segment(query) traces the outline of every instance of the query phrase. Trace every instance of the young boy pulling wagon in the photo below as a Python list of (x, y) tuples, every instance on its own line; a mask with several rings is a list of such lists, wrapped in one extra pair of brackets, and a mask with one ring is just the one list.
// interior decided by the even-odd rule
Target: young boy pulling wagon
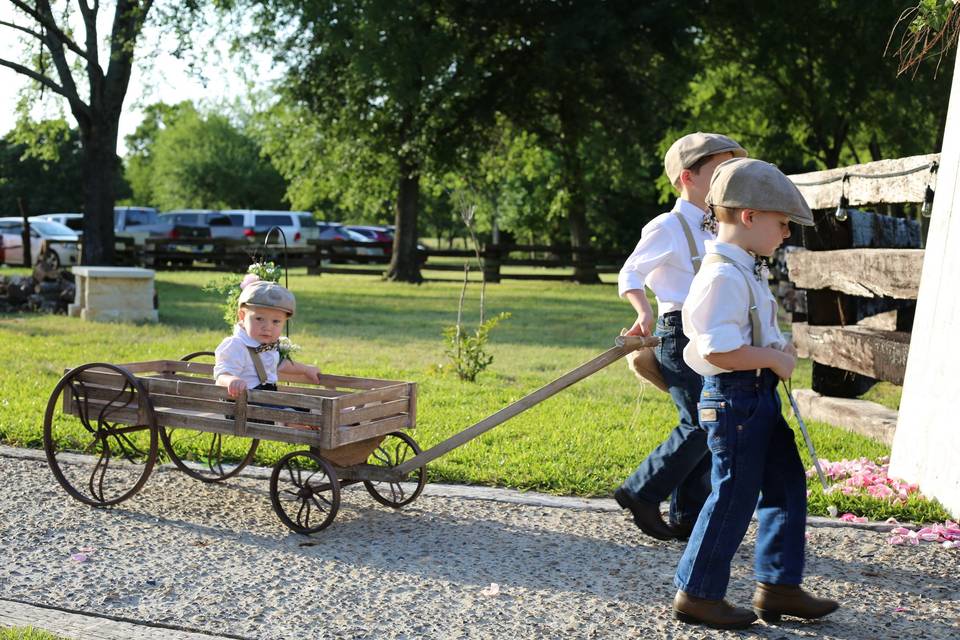
[(796, 186), (773, 165), (753, 159), (732, 159), (716, 167), (706, 199), (718, 223), (717, 241), (709, 241), (702, 267), (694, 278), (683, 311), (684, 332), (690, 340), (682, 355), (691, 368), (705, 377), (699, 405), (699, 420), (712, 454), (712, 489), (697, 520), (674, 578), (678, 590), (673, 605), (677, 619), (718, 628), (745, 628), (757, 618), (754, 612), (729, 605), (724, 599), (729, 580), (731, 562), (755, 511), (759, 521), (755, 551), (756, 590), (752, 602), (755, 613), (766, 621), (778, 621), (783, 614), (809, 619), (823, 617), (839, 607), (836, 601), (814, 597), (800, 588), (804, 563), (806, 504), (806, 477), (791, 430), (782, 415), (777, 383), (792, 376), (797, 352), (780, 332), (776, 320), (777, 305), (769, 288), (764, 260), (790, 235), (789, 224), (813, 225), (812, 213)]

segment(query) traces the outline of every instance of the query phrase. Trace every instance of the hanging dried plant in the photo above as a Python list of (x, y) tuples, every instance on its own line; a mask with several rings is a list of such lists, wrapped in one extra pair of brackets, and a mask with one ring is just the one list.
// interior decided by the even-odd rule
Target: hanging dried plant
[[(955, 0), (921, 0), (918, 4), (905, 10), (900, 16), (890, 35), (884, 54), (892, 53), (899, 61), (897, 77), (911, 71), (911, 77), (915, 76), (921, 62), (932, 57), (937, 57), (936, 75), (945, 56), (956, 43), (960, 32), (960, 4)], [(900, 32), (899, 46), (891, 51), (891, 45), (898, 32)]]

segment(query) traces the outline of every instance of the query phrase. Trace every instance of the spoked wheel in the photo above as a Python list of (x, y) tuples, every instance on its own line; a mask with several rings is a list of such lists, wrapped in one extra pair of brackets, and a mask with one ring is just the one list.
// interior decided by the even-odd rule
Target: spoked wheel
[[(217, 433), (196, 431), (188, 428), (161, 427), (160, 434), (163, 447), (168, 457), (181, 471), (198, 480), (210, 483), (221, 482), (236, 475), (253, 460), (260, 440), (225, 435)], [(242, 454), (243, 458), (236, 462), (224, 462), (224, 457), (236, 460), (236, 454)]]
[(44, 418), (44, 447), (48, 463), (58, 482), (75, 499), (94, 506), (105, 506), (119, 503), (137, 493), (150, 475), (157, 457), (158, 437), (154, 411), (145, 390), (137, 379), (124, 368), (105, 363), (91, 363), (72, 369), (57, 384), (48, 402)]
[[(207, 483), (221, 482), (236, 475), (253, 460), (260, 440), (198, 431), (187, 428), (161, 427), (160, 434), (163, 447), (168, 457), (181, 471), (194, 478)], [(182, 356), (181, 361), (188, 361), (198, 357), (213, 357), (215, 352), (201, 351)], [(224, 457), (235, 462), (224, 463)]]
[[(385, 506), (396, 508), (400, 508), (414, 501), (422, 492), (426, 483), (426, 467), (421, 466), (410, 473), (405, 482), (364, 481), (364, 486), (373, 498)], [(388, 434), (376, 449), (371, 453), (367, 463), (373, 465), (387, 467), (394, 467), (419, 454), (421, 450), (412, 437), (403, 432), (393, 432)]]
[(303, 534), (309, 534), (321, 531), (332, 523), (337, 513), (340, 503), (340, 486), (332, 466), (324, 459), (309, 451), (297, 451), (285, 455), (275, 466), (270, 479), (270, 497), (274, 509), (281, 521), (293, 531)]

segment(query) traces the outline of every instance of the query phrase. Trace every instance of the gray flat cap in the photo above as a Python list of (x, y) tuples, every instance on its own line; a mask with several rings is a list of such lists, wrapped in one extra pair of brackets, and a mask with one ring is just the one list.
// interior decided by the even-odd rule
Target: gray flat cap
[(668, 150), (664, 159), (665, 171), (671, 183), (675, 185), (682, 171), (690, 167), (702, 158), (720, 153), (731, 152), (737, 157), (747, 157), (747, 152), (738, 143), (726, 136), (714, 133), (695, 132), (684, 136), (675, 141)]
[(296, 303), (294, 295), (284, 287), (271, 281), (260, 280), (252, 283), (243, 288), (238, 300), (238, 305), (245, 305), (277, 309), (285, 312), (290, 316), (295, 315)]
[(735, 158), (726, 161), (717, 166), (712, 177), (706, 200), (706, 204), (735, 208), (746, 208), (761, 211), (771, 211), (787, 214), (792, 222), (806, 226), (814, 226), (812, 212), (797, 187), (774, 165), (757, 159)]

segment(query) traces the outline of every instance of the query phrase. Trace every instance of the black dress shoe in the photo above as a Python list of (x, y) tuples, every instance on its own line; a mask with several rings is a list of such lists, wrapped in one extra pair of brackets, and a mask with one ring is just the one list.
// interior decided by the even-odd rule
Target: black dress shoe
[(617, 503), (623, 508), (631, 511), (635, 525), (648, 535), (660, 540), (668, 540), (674, 538), (675, 534), (664, 521), (659, 510), (659, 505), (632, 499), (623, 488), (619, 487), (614, 493), (614, 497)]
[(686, 522), (682, 523), (672, 523), (668, 525), (675, 539), (683, 541), (689, 539), (695, 524), (695, 522)]

